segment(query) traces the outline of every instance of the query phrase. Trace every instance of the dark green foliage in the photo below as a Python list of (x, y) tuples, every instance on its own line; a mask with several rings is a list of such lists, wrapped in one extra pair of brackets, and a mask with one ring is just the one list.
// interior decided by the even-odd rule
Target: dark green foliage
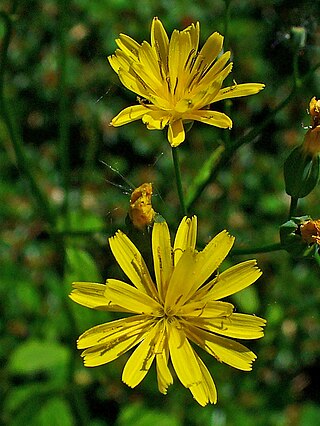
[[(1, 89), (0, 120), (0, 384), (0, 423), (12, 426), (79, 426), (145, 426), (149, 425), (178, 426), (314, 426), (319, 422), (320, 300), (319, 266), (311, 259), (296, 259), (283, 250), (262, 254), (231, 255), (223, 267), (255, 257), (264, 274), (257, 284), (231, 299), (239, 311), (254, 313), (268, 320), (264, 339), (247, 344), (259, 356), (250, 373), (236, 371), (201, 353), (218, 388), (218, 406), (199, 407), (190, 394), (176, 379), (165, 397), (158, 393), (154, 369), (136, 389), (129, 389), (120, 381), (126, 354), (108, 365), (91, 369), (83, 367), (75, 339), (88, 328), (117, 318), (118, 314), (91, 310), (74, 304), (68, 298), (73, 280), (103, 282), (107, 277), (127, 280), (114, 262), (107, 240), (119, 228), (124, 230), (131, 190), (145, 182), (153, 182), (153, 207), (175, 231), (180, 219), (179, 206), (172, 166), (171, 151), (164, 132), (147, 130), (140, 121), (116, 129), (108, 126), (111, 119), (123, 108), (136, 102), (136, 96), (122, 86), (105, 58), (116, 50), (115, 39), (121, 31), (139, 41), (149, 40), (151, 19), (156, 15), (163, 21), (169, 33), (175, 28), (181, 29), (199, 19), (201, 26), (201, 45), (214, 30), (227, 35), (225, 50), (232, 49), (234, 70), (227, 83), (262, 82), (267, 86), (260, 94), (215, 105), (216, 110), (229, 112), (234, 124), (230, 132), (195, 122), (179, 152), (184, 189), (190, 213), (199, 215), (199, 242), (202, 246), (218, 231), (226, 229), (236, 237), (236, 250), (279, 243), (278, 228), (288, 219), (289, 201), (283, 179), (283, 165), (290, 152), (302, 142), (305, 132), (301, 125), (309, 122), (306, 110), (312, 97), (319, 97), (319, 70), (302, 80), (319, 62), (319, 9), (317, 1), (225, 1), (87, 0), (2, 0), (0, 6), (0, 50), (5, 49), (6, 17), (10, 15), (12, 30), (7, 59), (0, 70)], [(318, 186), (298, 206), (296, 216), (308, 215), (320, 218)], [(293, 51), (292, 26), (305, 28), (306, 44)], [(12, 135), (23, 144), (23, 168), (14, 146)], [(30, 170), (38, 188), (37, 194), (25, 172)], [(225, 3), (230, 3), (229, 18), (225, 20)], [(49, 203), (44, 208), (38, 193)], [(7, 114), (15, 125), (8, 126)]]

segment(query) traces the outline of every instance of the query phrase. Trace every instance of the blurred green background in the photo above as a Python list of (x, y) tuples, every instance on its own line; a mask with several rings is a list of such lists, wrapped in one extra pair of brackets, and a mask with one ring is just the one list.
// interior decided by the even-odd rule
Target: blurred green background
[[(231, 299), (240, 312), (254, 313), (268, 320), (264, 339), (247, 344), (259, 355), (251, 373), (239, 372), (201, 353), (218, 388), (218, 405), (201, 408), (176, 379), (166, 396), (159, 394), (153, 369), (138, 387), (132, 390), (121, 382), (121, 372), (127, 356), (101, 367), (86, 370), (76, 348), (76, 337), (90, 327), (115, 318), (116, 314), (93, 311), (74, 304), (67, 297), (73, 280), (103, 282), (106, 278), (119, 276), (106, 241), (119, 227), (123, 229), (131, 191), (146, 181), (154, 184), (153, 208), (165, 217), (173, 231), (181, 218), (174, 180), (170, 148), (164, 132), (147, 130), (141, 121), (118, 128), (109, 127), (110, 120), (123, 108), (136, 102), (136, 96), (122, 86), (106, 59), (116, 49), (115, 39), (121, 31), (140, 42), (150, 39), (150, 27), (153, 16), (159, 16), (169, 33), (200, 20), (202, 44), (214, 30), (227, 35), (225, 48), (232, 51), (234, 67), (229, 83), (262, 82), (267, 86), (259, 95), (234, 100), (216, 108), (227, 108), (235, 124), (231, 132), (196, 123), (179, 149), (185, 193), (213, 150), (226, 141), (241, 137), (262, 124), (293, 89), (293, 94), (286, 106), (273, 115), (254, 139), (236, 152), (214, 181), (210, 180), (189, 211), (199, 216), (199, 244), (226, 227), (236, 238), (236, 249), (279, 242), (278, 228), (287, 219), (290, 201), (284, 190), (283, 163), (294, 146), (301, 143), (310, 119), (306, 111), (312, 96), (319, 97), (320, 77), (319, 67), (302, 87), (294, 87), (293, 69), (294, 57), (302, 77), (320, 61), (319, 1), (295, 1), (149, 0), (119, 0), (23, 1), (1, 0), (0, 49), (5, 47), (6, 17), (11, 17), (13, 27), (6, 62), (0, 71), (4, 79), (5, 111), (2, 98), (0, 112), (0, 224), (0, 305), (1, 309), (0, 336), (0, 414), (2, 423), (12, 426), (39, 425), (193, 426), (198, 425), (227, 426), (317, 426), (320, 415), (320, 327), (319, 318), (320, 296), (319, 266), (310, 260), (296, 260), (284, 251), (228, 257), (224, 267), (255, 256), (264, 273), (256, 285)], [(57, 222), (53, 227), (31, 189), (25, 169), (31, 170), (38, 185), (48, 200)], [(298, 213), (320, 218), (319, 192), (317, 188), (299, 204)], [(12, 144), (12, 133), (23, 145), (25, 166), (21, 167)], [(292, 28), (299, 26), (306, 32), (305, 46), (297, 46)], [(13, 124), (8, 128), (8, 113)]]

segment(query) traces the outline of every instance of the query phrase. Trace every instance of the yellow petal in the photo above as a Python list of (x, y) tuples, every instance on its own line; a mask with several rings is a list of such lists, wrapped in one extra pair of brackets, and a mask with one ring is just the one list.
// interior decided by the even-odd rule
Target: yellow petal
[(196, 326), (205, 330), (232, 338), (245, 339), (255, 339), (263, 337), (263, 327), (267, 324), (265, 320), (256, 316), (238, 313), (234, 313), (228, 317), (214, 318), (206, 318), (200, 317), (193, 319), (192, 323)]
[(150, 95), (153, 91), (151, 87), (147, 85), (147, 83), (143, 80), (134, 72), (134, 68), (131, 66), (128, 72), (126, 69), (120, 68), (119, 68), (118, 72), (118, 76), (122, 84), (126, 87), (131, 91), (137, 94), (143, 98), (149, 99)]
[(140, 335), (150, 328), (154, 320), (147, 316), (143, 315), (136, 315), (126, 318), (116, 320), (93, 327), (86, 331), (78, 338), (77, 345), (78, 349), (83, 349), (99, 345), (105, 345), (105, 347), (112, 348), (117, 341), (121, 341), (134, 336)]
[(105, 298), (104, 293), (105, 289), (105, 285), (103, 284), (88, 282), (72, 282), (73, 289), (69, 297), (75, 302), (87, 307), (97, 309), (107, 310), (109, 301)]
[(196, 260), (194, 251), (189, 248), (187, 248), (181, 257), (177, 265), (174, 269), (171, 278), (169, 282), (165, 300), (164, 309), (167, 314), (171, 314), (176, 313), (189, 297), (192, 290), (194, 286), (195, 280), (197, 283), (197, 276), (194, 272), (195, 264)]
[(159, 60), (158, 62), (161, 69), (162, 75), (167, 75), (168, 71), (167, 64), (167, 60), (169, 45), (169, 40), (166, 32), (160, 20), (156, 17), (152, 20), (151, 33), (151, 44), (157, 55)]
[(121, 126), (142, 118), (144, 114), (149, 113), (149, 109), (143, 105), (133, 105), (135, 106), (128, 107), (122, 110), (117, 116), (113, 118), (110, 124), (116, 127)]
[(123, 371), (122, 378), (123, 382), (129, 386), (133, 388), (139, 384), (143, 379), (149, 370), (151, 366), (155, 356), (155, 350), (156, 342), (158, 338), (159, 329), (162, 325), (156, 324), (148, 333), (143, 340), (135, 350), (127, 361)]
[(215, 111), (207, 110), (196, 110), (189, 113), (185, 113), (184, 115), (184, 119), (200, 121), (200, 122), (211, 125), (221, 128), (231, 128), (232, 126), (232, 121), (228, 116), (223, 113)]
[(141, 314), (145, 314), (155, 316), (160, 316), (163, 311), (162, 306), (155, 300), (149, 296), (145, 293), (132, 286), (117, 280), (112, 279), (108, 279), (106, 285), (105, 296), (110, 299), (113, 303), (117, 304), (131, 312)]
[(146, 74), (152, 75), (159, 88), (165, 81), (162, 74), (161, 75), (160, 69), (158, 63), (158, 58), (156, 53), (154, 49), (147, 42), (143, 42), (140, 50), (139, 51), (139, 59), (141, 64), (141, 68), (143, 68)]
[(174, 263), (176, 266), (184, 251), (188, 248), (195, 251), (197, 232), (197, 219), (196, 215), (191, 218), (184, 217), (181, 222), (176, 233), (174, 244)]
[(177, 313), (178, 316), (185, 317), (187, 321), (194, 321), (194, 316), (196, 320), (202, 321), (210, 319), (210, 320), (215, 319), (219, 320), (223, 317), (224, 318), (229, 317), (233, 313), (234, 307), (231, 303), (223, 302), (219, 301), (209, 302), (201, 300), (199, 301), (192, 301), (183, 305)]
[(154, 266), (156, 281), (161, 302), (164, 301), (165, 296), (167, 289), (168, 284), (172, 274), (173, 268), (173, 260), (169, 229), (166, 222), (159, 223), (155, 223), (153, 227), (152, 236), (152, 246)]
[(206, 41), (198, 55), (196, 60), (194, 64), (194, 72), (202, 73), (209, 68), (211, 63), (214, 62), (217, 56), (222, 49), (223, 41), (223, 37), (219, 33), (215, 32), (215, 33), (211, 34), (209, 38)]
[(141, 47), (140, 44), (130, 37), (124, 34), (120, 34), (118, 39), (116, 39), (116, 42), (119, 47), (129, 58), (133, 58), (137, 59), (138, 57), (138, 53)]
[(221, 83), (225, 78), (231, 71), (232, 65), (229, 64), (228, 68), (227, 68), (222, 72), (223, 69), (230, 57), (231, 53), (230, 51), (226, 51), (214, 64), (212, 63), (205, 71), (205, 73), (200, 74), (197, 79), (193, 80), (191, 85), (192, 89), (195, 89), (195, 83), (200, 83), (202, 86), (211, 85), (215, 79), (221, 79)]
[(255, 94), (262, 90), (265, 86), (264, 84), (256, 83), (246, 83), (242, 84), (239, 84), (221, 89), (219, 93), (216, 97), (214, 101), (215, 102), (216, 102), (223, 99), (229, 99), (237, 97), (247, 96), (250, 95)]
[(233, 367), (244, 371), (248, 371), (252, 370), (252, 363), (257, 358), (256, 355), (245, 346), (233, 340), (207, 332), (195, 327), (189, 323), (184, 329), (187, 337), (217, 359), (218, 361), (223, 362)]
[(116, 73), (118, 73), (119, 69), (122, 68), (127, 69), (125, 70), (129, 71), (129, 63), (127, 62), (127, 58), (118, 48), (115, 53), (115, 54), (108, 56), (108, 58), (107, 58), (111, 66)]
[(180, 99), (186, 89), (190, 73), (187, 64), (190, 58), (190, 52), (192, 52), (192, 47), (191, 36), (189, 31), (184, 31), (180, 32), (176, 30), (172, 34), (170, 41), (169, 48), (168, 67), (169, 65), (169, 79), (170, 91), (173, 96), (174, 101)]
[(145, 317), (137, 320), (134, 316), (132, 320), (127, 318), (92, 328), (79, 337), (78, 344), (78, 348), (83, 348), (88, 347), (88, 349), (84, 350), (81, 355), (84, 359), (85, 366), (90, 367), (98, 366), (114, 360), (138, 344), (139, 344), (151, 327), (152, 321), (148, 321)]
[[(181, 54), (180, 47), (181, 49), (180, 42), (180, 38), (182, 35), (178, 30), (174, 30), (171, 36), (169, 46), (168, 62), (170, 90), (171, 94), (176, 93), (176, 89), (178, 84), (178, 80), (179, 72), (181, 72), (180, 64), (179, 62)], [(187, 37), (187, 34), (183, 34)]]
[(210, 297), (214, 300), (218, 300), (233, 294), (249, 286), (253, 283), (260, 277), (262, 273), (258, 267), (257, 268), (256, 260), (250, 260), (248, 261), (242, 262), (228, 269), (220, 274), (219, 275), (210, 293)]
[(168, 123), (170, 119), (170, 117), (165, 111), (159, 110), (161, 111), (150, 111), (144, 115), (142, 119), (143, 123), (147, 125), (147, 128), (151, 130), (155, 129), (158, 130), (162, 130)]
[(167, 348), (160, 353), (156, 353), (156, 368), (157, 374), (158, 388), (161, 393), (166, 394), (168, 386), (172, 384), (173, 382), (173, 378), (169, 368), (168, 365), (169, 352)]
[(228, 234), (228, 232), (224, 230), (214, 237), (206, 246), (201, 252), (197, 253), (196, 260), (195, 269), (191, 272), (197, 277), (194, 288), (192, 289), (193, 293), (210, 277), (212, 273), (216, 271), (229, 252), (232, 246), (235, 238)]
[(217, 400), (217, 393), (215, 385), (210, 373), (201, 359), (195, 351), (195, 355), (199, 365), (202, 375), (202, 379), (200, 383), (190, 387), (190, 390), (195, 399), (201, 406), (205, 406), (208, 403), (212, 403), (216, 404)]
[(198, 21), (196, 24), (192, 24), (184, 30), (182, 31), (186, 31), (189, 32), (191, 40), (191, 49), (196, 53), (198, 50), (199, 43), (200, 29), (200, 25)]
[(138, 290), (146, 293), (152, 297), (157, 298), (157, 292), (150, 275), (147, 267), (140, 252), (127, 236), (119, 230), (114, 237), (109, 238), (109, 242), (112, 253), (123, 271)]
[(185, 139), (185, 133), (182, 121), (183, 120), (179, 119), (171, 123), (169, 123), (168, 136), (169, 143), (170, 143), (172, 147), (176, 147), (182, 143)]
[(124, 312), (128, 312), (127, 310), (122, 308), (119, 306), (114, 304), (108, 299), (104, 295), (106, 287), (104, 284), (93, 283), (89, 282), (73, 282), (73, 289), (69, 297), (75, 302), (81, 305), (91, 308), (99, 310), (115, 311)]
[(177, 375), (182, 384), (187, 388), (200, 383), (202, 379), (202, 375), (195, 353), (187, 339), (185, 334), (178, 321), (174, 317), (168, 325), (168, 342), (172, 364)]
[(218, 336), (212, 336), (210, 342), (206, 342), (206, 350), (214, 356), (221, 362), (223, 362), (235, 368), (245, 371), (251, 371), (253, 361), (257, 358), (255, 354), (243, 345), (233, 340)]

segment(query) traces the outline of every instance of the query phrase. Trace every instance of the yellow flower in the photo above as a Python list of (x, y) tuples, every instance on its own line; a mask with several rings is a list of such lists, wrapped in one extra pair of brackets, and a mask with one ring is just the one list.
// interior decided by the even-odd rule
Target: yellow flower
[(108, 58), (112, 67), (119, 77), (124, 86), (140, 96), (139, 105), (132, 106), (124, 109), (111, 121), (111, 125), (120, 126), (139, 119), (145, 123), (148, 129), (162, 129), (168, 125), (168, 140), (174, 148), (185, 140), (184, 122), (198, 121), (222, 128), (232, 128), (232, 121), (228, 116), (220, 112), (209, 110), (209, 105), (220, 100), (227, 99), (255, 94), (264, 88), (263, 84), (254, 83), (238, 84), (229, 87), (221, 88), (223, 81), (232, 70), (232, 63), (226, 65), (230, 57), (230, 51), (225, 52), (218, 58), (223, 46), (223, 38), (217, 31), (209, 37), (200, 51), (198, 51), (200, 31), (199, 23), (191, 25), (182, 31), (174, 30), (171, 36), (170, 40), (159, 18), (153, 18), (151, 32), (151, 44), (145, 41), (141, 45), (127, 35), (121, 34), (116, 41), (119, 48), (114, 54)]
[(110, 311), (117, 311), (136, 314), (91, 328), (78, 338), (78, 348), (83, 350), (84, 364), (89, 367), (97, 366), (110, 362), (136, 346), (136, 348), (127, 361), (121, 379), (132, 388), (141, 383), (155, 359), (159, 392), (166, 394), (168, 387), (173, 381), (169, 360), (182, 384), (189, 389), (199, 404), (216, 403), (217, 394), (214, 382), (208, 370), (190, 342), (205, 350), (219, 361), (241, 370), (248, 371), (252, 369), (252, 363), (257, 356), (245, 346), (231, 339), (256, 339), (262, 337), (265, 320), (253, 315), (234, 313), (234, 307), (231, 303), (217, 300), (224, 298), (241, 290), (255, 282), (261, 273), (254, 260), (242, 262), (221, 273), (216, 272), (233, 245), (234, 239), (224, 230), (212, 239), (202, 251), (196, 251), (197, 220), (195, 216), (191, 218), (183, 218), (175, 236), (173, 247), (171, 245), (169, 231), (166, 222), (154, 223), (152, 234), (152, 247), (155, 279), (153, 279), (139, 251), (124, 233), (119, 231), (110, 240), (110, 247), (118, 263), (132, 284), (113, 279), (107, 279), (106, 284), (78, 282), (72, 284), (74, 288), (70, 296), (72, 300), (87, 307)]
[(320, 101), (313, 97), (310, 102), (309, 106), (309, 110), (311, 119), (311, 125), (305, 136), (304, 141), (303, 148), (305, 153), (315, 156), (320, 153)]

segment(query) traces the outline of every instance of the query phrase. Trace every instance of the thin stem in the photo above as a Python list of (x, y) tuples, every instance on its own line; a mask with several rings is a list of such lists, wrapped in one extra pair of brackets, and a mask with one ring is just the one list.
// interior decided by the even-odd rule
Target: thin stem
[(4, 89), (4, 84), (5, 70), (7, 62), (7, 54), (12, 32), (12, 22), (9, 16), (5, 12), (0, 12), (0, 17), (4, 21), (5, 27), (5, 32), (2, 44), (2, 48), (0, 58), (0, 109), (2, 113), (3, 122), (7, 128), (15, 154), (17, 167), (29, 184), (32, 193), (36, 203), (37, 204), (36, 209), (40, 211), (43, 217), (53, 229), (55, 226), (55, 217), (48, 200), (40, 188), (29, 164), (29, 160), (25, 152), (22, 139), (20, 133), (17, 128), (15, 120), (12, 118), (11, 111), (5, 98)]
[(228, 49), (229, 41), (229, 24), (231, 20), (230, 21), (231, 7), (231, 0), (225, 0), (225, 4), (224, 23), (224, 30), (223, 34), (224, 38), (224, 48), (227, 49)]
[(270, 112), (268, 116), (258, 125), (253, 128), (246, 134), (234, 141), (234, 143), (227, 147), (217, 164), (208, 178), (194, 195), (194, 197), (189, 200), (187, 207), (189, 211), (198, 199), (209, 182), (213, 182), (216, 177), (221, 169), (225, 167), (230, 161), (232, 157), (238, 148), (247, 143), (248, 143), (258, 136), (267, 125), (271, 122), (278, 112), (282, 110), (300, 90), (304, 87), (307, 82), (318, 68), (320, 68), (320, 63), (318, 63), (313, 67), (312, 67), (308, 73), (303, 76), (300, 80), (300, 85), (293, 88), (289, 95), (274, 109)]
[(289, 219), (294, 216), (295, 216), (298, 204), (298, 201), (299, 199), (295, 197), (291, 197), (289, 213)]
[(275, 244), (264, 245), (266, 246), (255, 247), (251, 247), (240, 249), (233, 249), (231, 252), (232, 255), (255, 254), (253, 253), (265, 253), (283, 250), (281, 243), (273, 243)]
[(301, 84), (299, 72), (299, 62), (298, 64), (299, 58), (299, 50), (298, 50), (294, 53), (293, 58), (293, 77), (294, 87), (299, 87)]
[(172, 148), (172, 155), (174, 166), (176, 181), (179, 199), (180, 201), (180, 206), (183, 216), (187, 215), (187, 211), (183, 192), (181, 176), (180, 169), (178, 154), (178, 149), (176, 148)]

